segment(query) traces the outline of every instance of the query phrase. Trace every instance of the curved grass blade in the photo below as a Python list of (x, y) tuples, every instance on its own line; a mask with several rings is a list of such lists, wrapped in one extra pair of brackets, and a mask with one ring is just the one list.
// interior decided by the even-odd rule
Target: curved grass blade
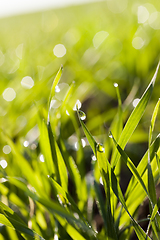
[[(59, 216), (61, 219), (65, 219), (69, 224), (68, 226), (70, 225), (75, 228), (75, 231), (78, 231), (83, 232), (88, 234), (89, 239), (96, 239), (95, 233), (93, 232), (92, 228), (88, 227), (81, 219), (77, 219), (73, 216), (74, 215), (65, 209), (65, 208), (51, 200), (50, 199), (48, 196), (39, 196), (35, 193), (31, 192), (27, 187), (26, 184), (19, 180), (18, 179), (9, 177), (8, 180), (13, 184), (19, 188), (26, 193), (28, 197), (30, 197), (36, 202), (37, 202), (41, 204), (51, 213), (58, 219)], [(67, 224), (66, 227), (67, 229)], [(79, 234), (81, 235), (80, 232)]]
[(79, 119), (80, 122), (84, 132), (91, 147), (95, 156), (96, 156), (96, 151), (97, 153), (96, 148), (97, 144), (95, 140), (84, 123), (81, 119), (79, 113), (78, 109), (77, 112)]
[[(141, 98), (139, 102), (131, 114), (123, 130), (119, 140), (118, 143), (121, 147), (123, 150), (124, 148), (131, 136), (139, 122), (145, 110), (151, 96), (154, 86), (155, 82), (158, 72), (160, 63), (159, 62), (155, 73), (151, 81)], [(113, 155), (111, 163), (112, 163), (112, 166), (114, 169), (120, 157), (120, 155), (117, 150), (116, 153)]]
[(106, 222), (106, 234), (108, 238), (108, 239), (112, 239), (114, 240), (118, 239), (117, 236), (116, 230), (114, 224), (114, 219), (111, 210), (111, 201), (110, 196), (111, 198), (110, 191), (110, 184), (111, 186), (109, 175), (109, 171), (107, 161), (104, 152), (101, 152), (97, 150), (97, 151), (96, 155), (99, 167), (99, 168), (102, 178), (104, 184), (104, 188), (106, 195), (106, 213), (107, 217)]
[(152, 115), (150, 127), (149, 132), (149, 143), (148, 160), (148, 190), (153, 203), (155, 204), (157, 203), (156, 194), (155, 184), (154, 181), (153, 174), (151, 166), (150, 155), (150, 146), (152, 138), (152, 136), (154, 128), (155, 123), (159, 108), (160, 100), (160, 99), (159, 99), (156, 105)]
[(48, 102), (48, 112), (50, 108), (50, 106), (51, 100), (55, 93), (55, 89), (57, 85), (60, 80), (62, 73), (63, 69), (63, 65), (62, 64), (56, 76), (53, 81), (50, 94)]
[(142, 228), (140, 226), (134, 219), (130, 213), (128, 209), (124, 198), (118, 181), (116, 176), (108, 161), (107, 162), (107, 163), (109, 171), (111, 187), (114, 193), (117, 197), (119, 201), (120, 201), (126, 212), (130, 218), (130, 220), (131, 220), (135, 231), (139, 240), (143, 240), (150, 239), (146, 234)]
[(11, 227), (13, 229), (18, 231), (23, 234), (28, 238), (26, 239), (36, 239), (45, 240), (41, 236), (26, 226), (26, 225), (16, 213), (10, 208), (1, 202), (0, 203), (0, 223), (5, 225), (6, 226)]
[(98, 206), (100, 210), (101, 216), (103, 217), (104, 225), (106, 230), (106, 232), (108, 227), (107, 220), (108, 217), (106, 212), (104, 200), (98, 184), (95, 180), (94, 183), (94, 187), (96, 195), (98, 202)]
[(57, 85), (60, 80), (62, 73), (63, 67), (62, 64), (55, 78), (54, 79), (51, 89), (51, 90), (48, 102), (48, 116), (47, 123), (51, 122), (50, 121), (50, 116), (49, 115), (50, 111), (51, 101), (55, 93), (55, 89)]
[[(137, 170), (139, 174), (141, 177), (142, 179), (142, 175), (143, 176), (147, 169), (148, 157), (148, 151), (147, 151), (141, 160), (137, 167)], [(158, 135), (155, 140), (150, 147), (150, 161), (152, 162), (155, 156), (155, 154), (158, 150), (160, 145), (160, 135)], [(135, 178), (133, 176), (130, 181), (125, 195), (126, 199), (128, 198), (130, 194), (136, 186), (138, 184)]]
[(143, 181), (143, 180), (139, 174), (139, 171), (138, 173), (137, 169), (133, 163), (127, 155), (123, 149), (122, 151), (122, 149), (116, 141), (113, 136), (111, 132), (110, 133), (111, 135), (114, 143), (118, 150), (121, 156), (125, 163), (128, 167), (132, 173), (134, 177), (135, 177), (142, 187), (146, 194), (149, 198), (151, 200), (147, 189)]

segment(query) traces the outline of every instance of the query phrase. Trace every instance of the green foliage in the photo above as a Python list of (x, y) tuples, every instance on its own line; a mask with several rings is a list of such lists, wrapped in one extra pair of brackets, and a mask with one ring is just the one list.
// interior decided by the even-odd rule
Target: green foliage
[[(0, 50), (1, 101), (0, 112), (1, 135), (0, 142), (0, 240), (7, 239), (36, 239), (97, 240), (108, 239), (119, 240), (134, 239), (134, 233), (138, 239), (160, 239), (160, 197), (157, 190), (159, 182), (160, 170), (159, 102), (159, 80), (159, 63), (156, 70), (159, 34), (158, 25), (155, 21), (153, 7), (158, 8), (154, 0), (152, 4), (130, 2), (124, 10), (118, 13), (125, 3), (120, 6), (116, 0), (114, 8), (110, 5), (112, 1), (97, 3), (17, 17), (0, 20), (1, 31)], [(66, 47), (67, 51), (63, 57), (56, 57), (54, 46), (61, 43)], [(147, 201), (149, 210), (142, 218), (140, 212)], [(138, 97), (138, 104), (133, 107), (131, 102)], [(8, 88), (12, 89), (8, 95), (4, 92)], [(147, 82), (152, 73), (153, 77), (149, 84)], [(10, 41), (10, 35), (14, 35), (14, 40)], [(85, 17), (82, 19), (82, 11)], [(123, 181), (127, 182), (125, 187)]]

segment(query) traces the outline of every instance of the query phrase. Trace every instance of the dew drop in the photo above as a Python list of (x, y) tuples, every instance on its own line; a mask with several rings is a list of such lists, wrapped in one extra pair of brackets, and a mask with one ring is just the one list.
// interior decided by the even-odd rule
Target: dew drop
[(46, 161), (44, 159), (44, 155), (42, 154), (40, 154), (39, 158), (41, 162), (42, 162)]
[(132, 104), (134, 108), (137, 106), (140, 100), (141, 99), (137, 98), (135, 99), (134, 99)]
[(79, 116), (81, 120), (85, 120), (86, 119), (86, 115), (83, 111), (79, 110), (79, 112), (78, 110)]
[(115, 88), (118, 87), (118, 83), (114, 83), (114, 86)]
[(92, 156), (92, 161), (96, 161), (97, 160), (95, 155)]
[(28, 141), (24, 141), (24, 144), (23, 142), (24, 147), (28, 147), (29, 146), (29, 142)]
[(7, 165), (7, 161), (3, 159), (3, 160), (0, 161), (0, 165), (4, 170), (6, 168), (8, 164)]
[(100, 152), (105, 152), (105, 150), (102, 144), (98, 143), (97, 146), (97, 150)]
[(109, 134), (109, 138), (113, 138), (112, 134)]
[(100, 184), (102, 184), (103, 186), (103, 181), (101, 176), (99, 180)]
[(69, 114), (68, 110), (66, 110), (66, 114), (69, 116), (71, 115)]
[(81, 100), (77, 100), (75, 106), (74, 104), (73, 110), (76, 111), (80, 109), (82, 105), (80, 101)]

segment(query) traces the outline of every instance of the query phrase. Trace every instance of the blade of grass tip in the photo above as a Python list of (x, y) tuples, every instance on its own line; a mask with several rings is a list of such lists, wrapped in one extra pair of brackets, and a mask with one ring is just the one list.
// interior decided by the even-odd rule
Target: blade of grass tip
[(55, 89), (57, 85), (60, 80), (62, 73), (63, 69), (63, 65), (62, 64), (55, 78), (54, 79), (53, 83), (52, 84), (51, 90), (48, 102), (48, 122), (49, 120), (49, 116), (50, 106), (52, 98), (53, 97), (55, 93)]
[[(146, 108), (152, 93), (157, 75), (158, 73), (160, 63), (158, 63), (158, 65), (154, 75), (146, 90), (145, 91), (136, 107), (135, 108), (132, 112), (123, 130), (119, 140), (118, 143), (121, 147), (123, 150), (124, 148), (131, 136), (139, 122)], [(113, 156), (111, 161), (112, 165), (112, 166), (114, 169), (120, 157), (120, 155), (117, 150), (116, 152)]]
[(62, 112), (63, 110), (70, 98), (73, 92), (75, 85), (75, 81), (73, 81), (70, 86), (66, 94), (61, 106)]

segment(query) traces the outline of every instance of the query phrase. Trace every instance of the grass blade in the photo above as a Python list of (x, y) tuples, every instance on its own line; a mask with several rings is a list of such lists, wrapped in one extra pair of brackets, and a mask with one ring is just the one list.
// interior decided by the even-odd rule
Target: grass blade
[[(146, 90), (142, 96), (139, 102), (133, 111), (128, 120), (123, 130), (119, 140), (118, 143), (121, 147), (123, 150), (124, 148), (131, 136), (139, 122), (145, 110), (152, 93), (159, 68), (159, 63), (156, 70), (156, 71), (151, 81)], [(120, 157), (120, 155), (117, 150), (112, 159), (112, 167), (116, 168), (115, 167)]]
[(16, 213), (11, 209), (7, 206), (1, 202), (0, 203), (0, 223), (5, 225), (6, 226), (10, 227), (15, 230), (15, 229), (19, 231), (21, 233), (29, 235), (28, 237), (27, 235), (27, 239), (39, 239), (44, 240), (44, 238), (43, 238), (35, 232), (27, 227), (26, 225)]

